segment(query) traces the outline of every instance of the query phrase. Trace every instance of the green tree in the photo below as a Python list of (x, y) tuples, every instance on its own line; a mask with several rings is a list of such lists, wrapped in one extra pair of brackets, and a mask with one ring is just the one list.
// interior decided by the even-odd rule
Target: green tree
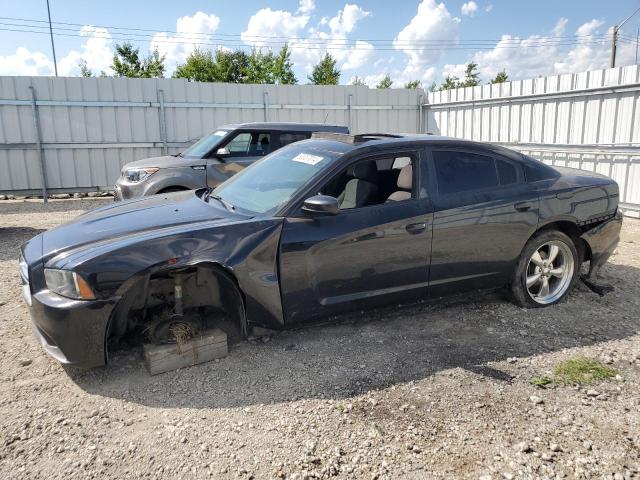
[(310, 76), (308, 76), (308, 80), (313, 84), (318, 85), (336, 85), (339, 83), (341, 72), (336, 67), (336, 61), (329, 53), (325, 53), (324, 57), (314, 67)]
[(422, 87), (422, 85), (420, 80), (414, 80), (407, 82), (404, 86), (404, 88), (409, 89), (417, 89)]
[(451, 89), (458, 88), (460, 85), (458, 77), (451, 75), (447, 75), (444, 82), (440, 85), (439, 90), (447, 90)]
[(275, 83), (274, 72), (274, 55), (270, 50), (266, 54), (258, 49), (253, 49), (251, 54), (247, 58), (247, 64), (246, 73), (244, 81), (247, 83), (260, 84), (271, 84)]
[(350, 85), (355, 86), (368, 86), (363, 79), (359, 77), (356, 74), (351, 80)]
[(155, 50), (146, 57), (140, 59), (139, 49), (128, 43), (121, 44), (116, 44), (116, 53), (114, 54), (112, 68), (116, 77), (147, 78), (163, 78), (165, 68), (164, 64), (165, 56), (160, 56), (159, 52)]
[(493, 84), (499, 83), (503, 83), (507, 82), (509, 77), (505, 70), (502, 70), (504, 71), (499, 72), (494, 79), (490, 80), (490, 83)]
[(190, 81), (207, 82), (213, 82), (217, 81), (217, 73), (216, 64), (211, 50), (203, 50), (196, 48), (187, 57), (184, 64), (178, 65), (173, 74), (173, 78), (184, 78)]
[(438, 88), (436, 83), (434, 80), (431, 85), (430, 85), (428, 90), (431, 92), (435, 92)]
[(285, 44), (277, 55), (273, 59), (272, 70), (275, 83), (286, 85), (297, 84), (297, 79), (293, 71), (293, 63), (291, 60), (291, 52), (287, 44)]
[(88, 68), (87, 62), (85, 59), (81, 59), (78, 65), (80, 68), (80, 76), (83, 77), (92, 77), (94, 76), (92, 70)]
[(232, 51), (227, 51), (219, 49), (215, 52), (216, 76), (216, 81), (227, 83), (247, 83), (247, 72), (249, 68), (249, 55), (240, 50)]
[(380, 81), (376, 86), (377, 89), (387, 89), (392, 87), (393, 82), (391, 79), (389, 74), (386, 74), (384, 78), (380, 80)]
[(466, 67), (465, 74), (465, 78), (463, 82), (458, 85), (461, 87), (469, 87), (476, 86), (480, 84), (479, 75), (478, 68), (477, 70), (478, 65), (474, 62), (470, 62)]

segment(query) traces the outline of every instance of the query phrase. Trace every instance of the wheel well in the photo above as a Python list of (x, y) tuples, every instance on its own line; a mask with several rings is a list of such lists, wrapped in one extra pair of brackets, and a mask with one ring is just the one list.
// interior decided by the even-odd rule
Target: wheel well
[(565, 234), (572, 239), (577, 250), (581, 261), (586, 261), (591, 259), (591, 251), (589, 245), (581, 237), (582, 233), (583, 233), (576, 223), (565, 220), (563, 221), (558, 221), (547, 224), (542, 227), (533, 234), (536, 235), (542, 232), (553, 230), (559, 231)]
[(226, 332), (230, 335), (237, 334), (243, 337), (247, 337), (247, 324), (245, 312), (245, 296), (232, 272), (218, 264), (212, 263), (205, 263), (197, 265), (164, 270), (143, 276), (131, 285), (115, 307), (107, 329), (106, 342), (118, 341), (129, 333), (147, 324), (153, 317), (166, 312), (173, 312), (176, 305), (174, 290), (177, 279), (182, 288), (182, 301), (181, 310), (203, 312), (212, 309), (224, 313), (228, 320), (224, 325), (230, 325), (235, 332)]

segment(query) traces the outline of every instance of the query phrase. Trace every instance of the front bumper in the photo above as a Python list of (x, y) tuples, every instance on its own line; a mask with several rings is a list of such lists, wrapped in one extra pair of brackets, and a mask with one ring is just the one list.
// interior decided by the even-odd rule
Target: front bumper
[(136, 183), (131, 183), (124, 181), (121, 176), (116, 182), (114, 189), (114, 201), (119, 201), (142, 197), (148, 194), (149, 185), (144, 181)]
[(104, 365), (106, 361), (106, 339), (108, 323), (115, 302), (102, 300), (86, 301), (81, 301), (64, 298), (47, 290), (43, 290), (32, 295), (29, 308), (34, 335), (46, 352), (61, 363), (84, 368), (90, 368)]

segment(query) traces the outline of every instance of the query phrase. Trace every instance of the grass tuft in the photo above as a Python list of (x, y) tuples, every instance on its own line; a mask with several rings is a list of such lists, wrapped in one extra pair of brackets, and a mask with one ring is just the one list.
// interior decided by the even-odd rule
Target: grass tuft
[(542, 388), (546, 388), (546, 386), (552, 384), (553, 380), (550, 378), (546, 376), (535, 376), (530, 379), (530, 384), (537, 387)]
[(558, 364), (554, 370), (554, 381), (559, 384), (568, 385), (587, 385), (616, 376), (616, 370), (606, 366), (601, 362), (593, 358), (585, 357), (574, 357)]

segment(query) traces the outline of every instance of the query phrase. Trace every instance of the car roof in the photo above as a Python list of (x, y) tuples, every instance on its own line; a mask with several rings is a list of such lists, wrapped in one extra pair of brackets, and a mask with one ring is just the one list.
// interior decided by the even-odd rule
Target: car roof
[(334, 124), (318, 123), (279, 122), (250, 122), (246, 123), (228, 124), (218, 127), (218, 129), (232, 130), (239, 129), (255, 129), (257, 128), (271, 130), (293, 131), (316, 132), (334, 132), (346, 134), (348, 133), (348, 127)]
[(495, 144), (430, 134), (418, 134), (414, 133), (406, 134), (368, 133), (354, 135), (348, 134), (326, 132), (313, 134), (310, 141), (328, 141), (335, 145), (340, 144), (348, 147), (341, 150), (353, 152), (363, 150), (373, 150), (377, 147), (382, 147), (388, 145), (408, 146), (412, 144), (417, 144), (444, 147), (471, 148), (489, 153), (498, 153), (513, 159), (526, 162), (527, 158), (515, 151)]

